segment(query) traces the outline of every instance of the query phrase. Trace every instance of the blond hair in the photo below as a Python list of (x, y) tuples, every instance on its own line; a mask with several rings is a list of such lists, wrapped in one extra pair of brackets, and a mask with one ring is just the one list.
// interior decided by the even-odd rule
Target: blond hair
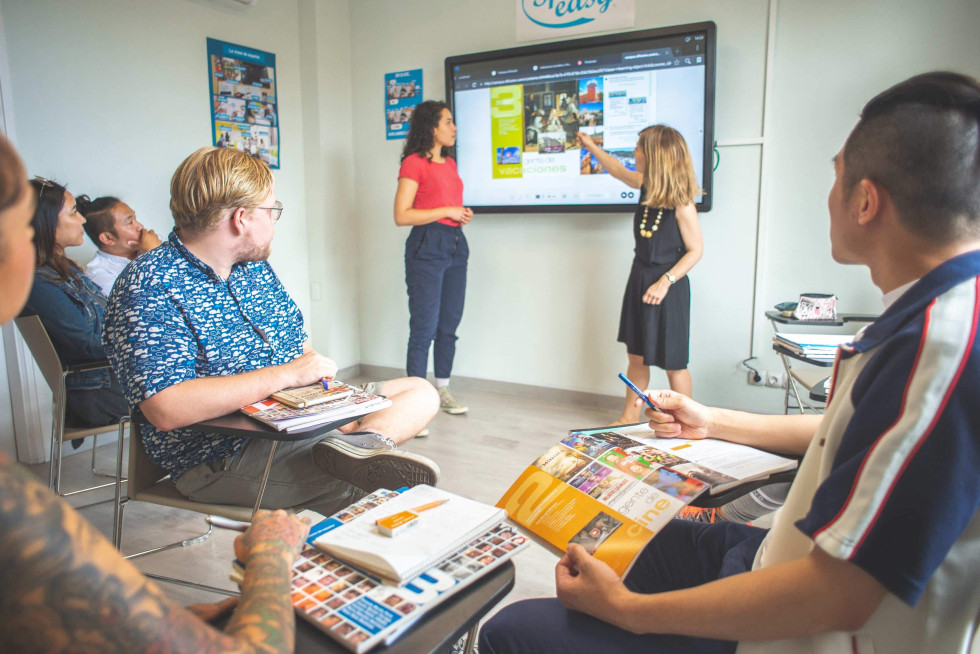
[(643, 177), (643, 184), (646, 193), (642, 203), (649, 207), (677, 208), (694, 203), (696, 196), (703, 193), (698, 184), (692, 159), (685, 140), (677, 130), (664, 125), (654, 125), (646, 128), (640, 132), (639, 139), (640, 148), (646, 160), (646, 167)]
[(253, 209), (257, 207), (273, 186), (273, 177), (267, 164), (239, 150), (213, 147), (204, 147), (193, 153), (182, 162), (172, 177), (170, 206), (177, 229), (194, 233), (202, 233), (220, 222), (225, 210), (239, 208)]

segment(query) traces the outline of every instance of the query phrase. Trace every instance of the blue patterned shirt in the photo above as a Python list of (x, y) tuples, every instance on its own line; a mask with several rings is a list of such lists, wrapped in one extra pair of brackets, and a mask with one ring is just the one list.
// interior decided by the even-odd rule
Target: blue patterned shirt
[[(186, 248), (174, 230), (165, 244), (148, 252), (129, 265), (115, 285), (109, 301), (103, 333), (104, 348), (132, 407), (168, 387), (194, 378), (237, 374), (286, 363), (301, 355), (306, 337), (302, 314), (266, 261), (236, 264), (225, 281)], [(169, 472), (174, 480), (191, 467), (231, 457), (241, 449), (245, 439), (210, 435), (184, 428), (163, 432), (145, 424), (141, 430), (149, 458)]]

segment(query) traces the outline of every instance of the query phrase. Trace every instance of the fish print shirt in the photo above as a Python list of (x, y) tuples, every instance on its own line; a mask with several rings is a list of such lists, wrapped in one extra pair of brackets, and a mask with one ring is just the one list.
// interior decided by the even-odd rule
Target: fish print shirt
[[(238, 374), (287, 363), (301, 355), (307, 338), (302, 314), (267, 261), (236, 263), (226, 281), (186, 248), (174, 230), (165, 244), (148, 252), (128, 266), (115, 285), (110, 298), (102, 336), (105, 351), (118, 376), (131, 407), (167, 388), (194, 378)], [(186, 427), (165, 432), (148, 425), (141, 425), (143, 439), (149, 458), (169, 472), (174, 481), (185, 471), (200, 464), (215, 462), (234, 455), (241, 449), (246, 439), (206, 434)]]

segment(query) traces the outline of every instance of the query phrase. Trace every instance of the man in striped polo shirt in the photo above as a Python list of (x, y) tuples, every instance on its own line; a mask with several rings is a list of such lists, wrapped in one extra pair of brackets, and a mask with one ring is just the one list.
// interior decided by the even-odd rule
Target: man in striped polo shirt
[(762, 416), (707, 407), (667, 390), (650, 395), (667, 413), (647, 414), (659, 437), (718, 438), (806, 457), (770, 532), (731, 522), (709, 524), (674, 521), (653, 539), (623, 582), (606, 566), (573, 544), (556, 568), (557, 599), (526, 601), (500, 612), (481, 632), (480, 654), (515, 651), (608, 652), (806, 652), (877, 653), (969, 652), (980, 646), (980, 481), (980, 341), (976, 340), (980, 297), (980, 85), (972, 78), (950, 73), (930, 73), (909, 79), (874, 97), (834, 161), (836, 180), (828, 198), (832, 255), (840, 263), (865, 265), (884, 296), (885, 313), (838, 353), (825, 416)]

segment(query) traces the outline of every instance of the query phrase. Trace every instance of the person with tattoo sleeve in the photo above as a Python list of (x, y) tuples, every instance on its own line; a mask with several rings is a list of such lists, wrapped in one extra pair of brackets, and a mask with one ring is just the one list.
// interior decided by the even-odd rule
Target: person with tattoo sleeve
[[(0, 652), (102, 652), (292, 652), (294, 643), (295, 619), (289, 596), (291, 568), (309, 528), (283, 511), (259, 511), (248, 531), (235, 540), (235, 555), (247, 564), (241, 598), (184, 609), (168, 598), (156, 584), (146, 578), (74, 510), (0, 452)], [(34, 194), (29, 192), (25, 169), (11, 144), (0, 135), (0, 325), (16, 316), (26, 301), (34, 271), (33, 231), (30, 224), (34, 209)], [(223, 633), (206, 623), (235, 609)]]

